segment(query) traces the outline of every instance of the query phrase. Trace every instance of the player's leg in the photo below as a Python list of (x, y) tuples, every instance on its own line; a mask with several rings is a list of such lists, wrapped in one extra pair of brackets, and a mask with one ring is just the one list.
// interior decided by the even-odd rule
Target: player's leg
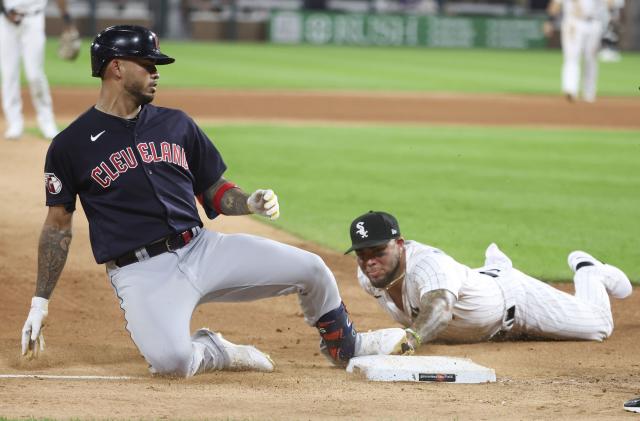
[(23, 130), (23, 125), (22, 104), (20, 88), (20, 55), (21, 49), (16, 47), (19, 43), (20, 27), (8, 21), (4, 14), (0, 14), (0, 76), (2, 80), (2, 105), (6, 123), (7, 125), (5, 133), (5, 138), (15, 139), (21, 137)]
[(618, 268), (609, 264), (603, 263), (591, 255), (583, 251), (574, 251), (569, 254), (567, 259), (569, 266), (574, 273), (574, 281), (576, 284), (576, 296), (579, 296), (586, 300), (590, 300), (589, 286), (593, 284), (602, 284), (609, 295), (615, 298), (622, 299), (626, 298), (631, 295), (633, 289), (630, 281), (624, 272)]
[(602, 36), (602, 28), (601, 23), (597, 21), (593, 21), (588, 23), (585, 29), (583, 56), (583, 72), (582, 85), (583, 99), (588, 102), (594, 102), (596, 98), (598, 73), (598, 53), (600, 48)]
[(563, 56), (562, 75), (562, 90), (564, 94), (569, 95), (572, 99), (576, 99), (578, 95), (578, 91), (580, 76), (580, 55), (581, 33), (579, 26), (573, 19), (565, 18), (561, 28), (561, 39)]
[(44, 69), (44, 53), (46, 40), (44, 27), (45, 23), (44, 13), (40, 13), (35, 15), (25, 17), (21, 25), (23, 25), (24, 35), (21, 39), (25, 72), (29, 87), (32, 101), (36, 113), (38, 124), (43, 134), (46, 138), (51, 139), (59, 132), (54, 118), (52, 101), (48, 81)]
[(206, 247), (195, 247), (177, 251), (178, 255), (185, 252), (189, 270), (196, 271), (192, 275), (203, 295), (201, 302), (230, 302), (249, 301), (294, 293), (298, 293), (306, 324), (313, 325), (325, 314), (339, 307), (342, 301), (332, 273), (319, 256), (301, 249), (261, 237), (243, 234), (226, 235), (205, 230), (192, 241), (206, 243)]
[(317, 327), (335, 362), (346, 361), (353, 356), (375, 353), (399, 353), (407, 338), (401, 328), (358, 335), (353, 327), (339, 293), (334, 276), (320, 257), (307, 251), (268, 239), (244, 234), (228, 235), (205, 231), (194, 240), (207, 243), (208, 246), (185, 250), (187, 260), (194, 263), (188, 265), (189, 268), (197, 268), (194, 278), (203, 295), (201, 302), (246, 301), (297, 293), (306, 323)]
[(273, 371), (273, 364), (267, 355), (250, 346), (236, 345), (226, 340), (220, 335), (205, 328), (200, 329), (190, 336), (190, 321), (192, 313), (201, 297), (199, 289), (195, 286), (193, 278), (188, 275), (188, 269), (176, 253), (165, 253), (148, 260), (119, 268), (109, 263), (108, 272), (113, 286), (125, 315), (126, 327), (139, 350), (149, 364), (152, 373), (185, 377), (209, 371), (230, 369), (235, 370)]
[(189, 283), (178, 269), (176, 256), (170, 253), (165, 253), (151, 259), (119, 268), (112, 265), (107, 265), (107, 270), (124, 314), (127, 331), (150, 367), (152, 373), (182, 376), (188, 376), (198, 370), (200, 361), (196, 358), (190, 335), (190, 320), (192, 312), (200, 296), (195, 288)]
[[(613, 329), (613, 321), (608, 296), (604, 285), (598, 282), (590, 283), (587, 294), (586, 289), (578, 296), (571, 295), (514, 269), (513, 274), (514, 280), (522, 284), (524, 291), (523, 308), (519, 309), (515, 322), (518, 330), (536, 336), (554, 339), (560, 339), (603, 340), (609, 336)], [(576, 291), (580, 290), (577, 282)]]

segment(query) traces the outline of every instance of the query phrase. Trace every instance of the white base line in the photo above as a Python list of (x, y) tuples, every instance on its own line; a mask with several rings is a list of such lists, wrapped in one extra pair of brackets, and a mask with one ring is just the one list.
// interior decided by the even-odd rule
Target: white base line
[(51, 379), (74, 380), (130, 380), (135, 379), (134, 377), (124, 376), (94, 376), (88, 375), (84, 376), (62, 375), (50, 375), (28, 374), (0, 374), (0, 379), (26, 378), (39, 379)]

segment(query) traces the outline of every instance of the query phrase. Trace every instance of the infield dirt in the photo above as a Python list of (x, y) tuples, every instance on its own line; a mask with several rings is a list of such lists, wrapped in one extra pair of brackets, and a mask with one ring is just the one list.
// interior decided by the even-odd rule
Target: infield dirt
[[(46, 330), (47, 350), (40, 360), (28, 362), (19, 359), (20, 334), (34, 289), (38, 238), (45, 215), (42, 169), (48, 142), (28, 135), (17, 141), (0, 140), (0, 187), (2, 192), (0, 242), (0, 374), (134, 376), (132, 381), (0, 379), (0, 416), (13, 418), (98, 419), (390, 419), (622, 419), (635, 416), (622, 410), (622, 402), (640, 393), (640, 363), (637, 346), (640, 335), (640, 293), (623, 301), (613, 300), (615, 334), (605, 342), (497, 342), (467, 345), (429, 345), (421, 348), (420, 354), (465, 357), (496, 370), (497, 383), (474, 385), (407, 383), (376, 383), (348, 377), (344, 371), (333, 367), (319, 354), (317, 332), (304, 324), (295, 295), (248, 303), (204, 305), (193, 314), (192, 329), (208, 326), (235, 342), (252, 344), (271, 355), (278, 367), (270, 374), (218, 372), (184, 379), (152, 378), (124, 328), (124, 319), (103, 267), (95, 264), (89, 247), (87, 222), (80, 208), (74, 219), (74, 235), (68, 262), (53, 297)], [(294, 93), (160, 90), (156, 103), (184, 109), (199, 121), (270, 121), (348, 123), (352, 122), (514, 125), (579, 127), (640, 128), (638, 100), (602, 98), (595, 104), (569, 104), (556, 97), (493, 96)], [(394, 324), (356, 284), (354, 257), (321, 248), (245, 216), (204, 222), (208, 228), (228, 232), (248, 232), (283, 241), (321, 254), (336, 276), (344, 299), (359, 330), (389, 327)], [(58, 120), (67, 122), (92, 105), (98, 93), (94, 90), (56, 89), (53, 96)], [(561, 285), (568, 292), (572, 285)]]

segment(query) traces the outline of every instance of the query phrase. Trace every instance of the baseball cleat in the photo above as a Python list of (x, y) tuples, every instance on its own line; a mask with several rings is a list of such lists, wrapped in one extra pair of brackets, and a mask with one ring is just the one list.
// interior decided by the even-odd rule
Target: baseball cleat
[(223, 367), (224, 370), (241, 371), (252, 371), (271, 372), (274, 370), (275, 364), (268, 355), (260, 351), (255, 347), (247, 345), (237, 345), (223, 338), (220, 333), (215, 333), (203, 328), (198, 330), (194, 335), (194, 340), (197, 340), (197, 337), (206, 335), (211, 339), (224, 356), (225, 360)]
[(8, 140), (15, 140), (19, 139), (22, 135), (22, 128), (20, 127), (12, 126), (14, 127), (10, 127), (5, 131), (4, 136), (4, 138)]
[(373, 355), (401, 355), (413, 353), (414, 349), (409, 343), (405, 330), (400, 328), (387, 328), (363, 333), (357, 332), (354, 357)]
[(42, 133), (42, 134), (47, 140), (51, 140), (59, 133), (58, 129), (54, 126), (50, 126), (43, 129), (41, 129)]
[(485, 252), (485, 267), (493, 267), (505, 270), (513, 267), (512, 262), (508, 256), (501, 251), (495, 243), (491, 243), (487, 248)]
[(602, 281), (607, 291), (612, 297), (620, 299), (628, 297), (632, 292), (632, 286), (630, 281), (623, 271), (614, 266), (607, 264), (601, 262), (586, 252), (580, 250), (571, 252), (568, 256), (568, 265), (574, 273), (578, 270), (579, 265), (580, 269), (592, 266), (598, 269), (600, 275), (602, 275)]
[(640, 397), (634, 399), (632, 399), (624, 403), (623, 408), (628, 411), (639, 413), (640, 413)]

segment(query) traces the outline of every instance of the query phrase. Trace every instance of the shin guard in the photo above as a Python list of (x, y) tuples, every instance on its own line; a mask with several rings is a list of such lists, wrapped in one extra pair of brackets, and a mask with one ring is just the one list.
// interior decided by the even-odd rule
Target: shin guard
[(357, 332), (353, 326), (344, 303), (341, 303), (339, 307), (327, 313), (320, 318), (316, 324), (322, 340), (320, 346), (322, 352), (336, 365), (345, 366), (354, 355)]

